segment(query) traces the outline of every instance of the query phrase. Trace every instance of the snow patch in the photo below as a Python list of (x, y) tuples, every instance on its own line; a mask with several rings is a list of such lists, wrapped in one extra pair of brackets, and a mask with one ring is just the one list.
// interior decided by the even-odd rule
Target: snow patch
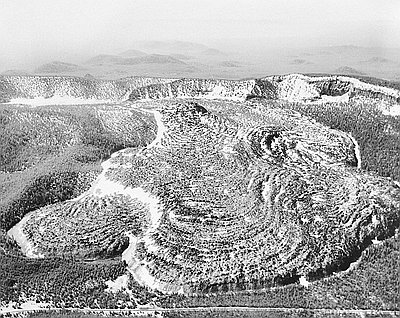
[(122, 259), (127, 263), (127, 270), (131, 273), (133, 277), (140, 285), (149, 287), (153, 289), (161, 289), (161, 286), (157, 282), (154, 276), (150, 274), (150, 273), (147, 267), (147, 262), (139, 260), (136, 256), (136, 250), (139, 239), (130, 233), (125, 233), (129, 238), (129, 244), (128, 248), (124, 251), (122, 255)]
[(323, 220), (321, 216), (317, 215), (314, 217), (314, 221), (317, 222), (323, 222)]
[(162, 138), (164, 135), (166, 131), (166, 128), (162, 120), (162, 114), (158, 111), (143, 110), (150, 113), (153, 113), (158, 129), (157, 127), (157, 131), (156, 138), (145, 148), (150, 149), (156, 147), (163, 148), (162, 144), (161, 143)]
[(212, 91), (208, 93), (205, 97), (212, 98), (217, 98), (223, 96), (225, 96), (226, 92), (226, 90), (223, 86), (219, 85), (218, 85), (214, 87)]
[(44, 255), (36, 251), (36, 250), (32, 243), (31, 243), (23, 232), (23, 228), (26, 223), (34, 212), (30, 212), (24, 216), (20, 222), (19, 222), (14, 226), (7, 232), (7, 235), (17, 243), (20, 247), (22, 252), (26, 257), (31, 258), (44, 258)]
[(268, 180), (267, 182), (263, 184), (264, 187), (262, 192), (262, 196), (265, 202), (268, 202), (269, 196), (272, 190), (272, 184), (271, 180)]
[(374, 239), (372, 239), (371, 242), (375, 245), (383, 244), (383, 241), (379, 240), (376, 238)]
[(335, 96), (321, 95), (321, 100), (317, 102), (319, 103), (345, 103), (349, 102), (349, 93), (345, 93), (345, 94), (339, 96)]
[(394, 106), (389, 106), (389, 109), (381, 109), (383, 115), (390, 116), (400, 116), (400, 105), (392, 105)]
[(245, 101), (247, 97), (251, 94), (251, 92), (255, 85), (255, 80), (250, 80), (252, 81), (247, 81), (243, 82), (243, 86), (238, 87), (232, 86), (234, 87), (225, 86), (220, 84), (213, 87), (211, 92), (199, 97), (206, 99), (221, 99), (233, 101)]
[(308, 223), (311, 221), (306, 217), (302, 217), (301, 220), (303, 223)]
[(379, 225), (380, 223), (380, 222), (375, 214), (374, 216), (373, 214), (372, 219), (372, 224), (375, 225)]
[(305, 276), (301, 276), (299, 279), (299, 281), (300, 285), (301, 285), (307, 288), (308, 287), (309, 287), (311, 283), (309, 282), (308, 281), (306, 277)]
[(352, 135), (353, 134), (349, 134), (349, 136), (353, 143), (355, 148), (354, 149), (355, 154), (357, 161), (357, 168), (360, 169), (361, 169), (361, 162), (362, 164), (361, 156), (361, 152), (360, 147), (357, 141)]
[(118, 277), (113, 281), (111, 280), (106, 281), (105, 283), (108, 287), (108, 288), (104, 290), (107, 292), (115, 293), (119, 291), (124, 291), (128, 289), (129, 276), (125, 274)]
[(44, 308), (51, 308), (52, 305), (49, 303), (37, 303), (36, 301), (32, 300), (28, 300), (26, 301), (21, 303), (11, 302), (7, 304), (4, 304), (0, 303), (0, 316), (6, 314), (11, 314), (21, 312), (27, 310), (36, 310)]

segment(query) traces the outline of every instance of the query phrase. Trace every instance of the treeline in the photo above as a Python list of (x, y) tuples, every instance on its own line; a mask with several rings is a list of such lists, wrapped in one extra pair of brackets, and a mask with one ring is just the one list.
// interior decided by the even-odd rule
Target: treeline
[(99, 159), (105, 158), (115, 151), (123, 147), (124, 143), (119, 141), (112, 132), (105, 130), (100, 119), (96, 114), (96, 109), (89, 107), (68, 107), (67, 110), (55, 108), (23, 108), (19, 109), (15, 107), (10, 106), (0, 109), (0, 171), (11, 172), (24, 170), (52, 156), (59, 156), (64, 154), (64, 152), (71, 148), (79, 148), (80, 151), (84, 151), (87, 146), (93, 151), (96, 149), (96, 153)]
[(314, 281), (310, 287), (306, 288), (298, 284), (293, 284), (278, 288), (261, 290), (221, 293), (205, 294), (189, 297), (178, 295), (159, 297), (160, 305), (167, 307), (192, 307), (215, 306), (239, 306), (264, 307), (311, 308), (346, 309), (400, 310), (400, 277), (399, 273), (400, 263), (400, 242), (398, 238), (393, 238), (386, 241), (381, 245), (372, 246), (363, 252), (360, 264), (356, 269), (343, 276), (336, 276), (321, 280)]
[[(71, 258), (57, 258), (34, 260), (23, 257), (16, 243), (7, 237), (6, 232), (26, 214), (41, 207), (75, 197), (87, 189), (102, 169), (100, 164), (109, 157), (111, 153), (125, 147), (141, 145), (154, 134), (154, 127), (138, 119), (137, 122), (129, 124), (130, 117), (122, 124), (120, 118), (126, 115), (112, 111), (107, 114), (107, 122), (110, 127), (105, 126), (94, 107), (62, 107), (30, 108), (5, 106), (0, 109), (0, 298), (2, 302), (21, 301), (20, 296), (25, 295), (41, 302), (51, 302), (57, 307), (119, 308), (124, 306), (135, 307), (128, 295), (122, 292), (114, 293), (103, 292), (107, 287), (104, 282), (108, 280), (113, 280), (126, 272), (126, 266), (121, 262), (107, 260), (88, 263), (77, 261)], [(136, 126), (144, 132), (145, 138), (139, 136)], [(130, 129), (125, 135), (125, 129)]]
[(124, 262), (111, 260), (107, 261), (87, 263), (70, 259), (57, 258), (40, 260), (35, 260), (18, 257), (8, 256), (2, 256), (0, 259), (0, 299), (5, 302), (21, 302), (20, 296), (23, 295), (35, 298), (37, 302), (45, 303), (50, 301), (56, 307), (73, 307), (82, 308), (86, 307), (97, 308), (120, 308), (129, 304), (131, 308), (135, 303), (129, 303), (130, 298), (127, 294), (120, 292), (119, 293), (103, 292), (107, 287), (105, 281), (110, 280), (114, 280), (125, 273), (126, 269)]
[(34, 176), (29, 176), (28, 173), (13, 176), (3, 184), (8, 186), (7, 191), (4, 191), (0, 207), (0, 228), (6, 230), (17, 224), (27, 212), (37, 209), (43, 206), (65, 200), (75, 196), (84, 191), (94, 179), (100, 170), (94, 167), (90, 170), (83, 169), (80, 171), (79, 167), (70, 170), (52, 171), (47, 170), (43, 167), (42, 173), (33, 172)]
[[(122, 115), (111, 110), (107, 114), (107, 121), (115, 131), (105, 127), (95, 107), (89, 106), (77, 106), (61, 107), (51, 106), (44, 108), (15, 107), (7, 105), (0, 109), (0, 229), (7, 230), (15, 224), (27, 213), (43, 206), (68, 199), (78, 195), (87, 188), (101, 170), (100, 164), (114, 152), (125, 147), (133, 147), (145, 142), (134, 129), (141, 129), (147, 138), (152, 134), (153, 127), (139, 120), (135, 113), (130, 117), (138, 119), (135, 123), (129, 126), (126, 122), (122, 123), (120, 119)], [(124, 129), (130, 130), (124, 136)]]
[(295, 311), (296, 310), (290, 311), (282, 311), (278, 310), (270, 311), (256, 310), (253, 309), (249, 310), (209, 310), (190, 312), (173, 312), (163, 313), (163, 316), (167, 318), (235, 318), (308, 318), (317, 317), (322, 318), (326, 317), (333, 318), (357, 318), (361, 315), (353, 314), (348, 314), (344, 315), (336, 314), (331, 313), (327, 314), (303, 310)]

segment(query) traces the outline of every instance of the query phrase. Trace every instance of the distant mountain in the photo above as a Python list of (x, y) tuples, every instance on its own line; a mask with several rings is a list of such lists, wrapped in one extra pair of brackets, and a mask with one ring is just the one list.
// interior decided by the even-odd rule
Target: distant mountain
[(147, 55), (148, 54), (144, 52), (139, 50), (131, 49), (126, 51), (125, 51), (119, 54), (120, 56), (127, 57), (139, 57)]
[(47, 63), (40, 66), (34, 70), (34, 73), (40, 73), (53, 74), (71, 72), (82, 70), (82, 67), (76, 64), (74, 64), (58, 61), (52, 61), (54, 62)]
[(186, 60), (190, 60), (194, 58), (194, 57), (188, 55), (176, 53), (174, 54), (175, 53), (169, 55), (172, 56), (172, 57), (183, 61)]
[(201, 52), (202, 55), (213, 56), (224, 55), (226, 54), (221, 51), (213, 48), (209, 48)]
[(328, 49), (336, 51), (351, 51), (362, 50), (366, 48), (364, 47), (353, 45), (340, 45), (338, 46), (331, 46), (327, 47)]
[(11, 69), (9, 70), (4, 71), (0, 74), (3, 75), (29, 75), (30, 73), (28, 71), (24, 70), (15, 69)]
[(148, 51), (157, 52), (168, 52), (170, 53), (204, 51), (210, 48), (205, 45), (197, 43), (192, 42), (180, 41), (142, 41), (136, 43), (136, 46), (140, 48)]
[(393, 54), (394, 52), (393, 50), (380, 47), (367, 47), (351, 45), (342, 45), (340, 46), (331, 46), (318, 48), (317, 50), (323, 51), (330, 54), (343, 55), (354, 56), (358, 55), (359, 57), (368, 58), (381, 55), (384, 52)]
[(386, 58), (382, 57), (375, 56), (365, 61), (360, 62), (363, 64), (375, 65), (379, 65), (390, 64), (395, 63), (395, 62)]
[(218, 65), (224, 67), (228, 67), (233, 68), (240, 67), (240, 63), (239, 63), (235, 61), (223, 61), (218, 64)]
[(101, 54), (102, 55), (98, 55), (86, 61), (86, 64), (98, 65), (107, 64), (116, 64), (124, 60), (124, 58), (120, 56), (113, 55)]
[(120, 61), (116, 64), (125, 65), (148, 64), (187, 64), (182, 61), (175, 58), (169, 55), (153, 54), (144, 56), (140, 57), (132, 58), (127, 58)]
[(85, 63), (95, 65), (127, 65), (150, 64), (186, 64), (184, 62), (169, 55), (155, 54), (149, 54), (149, 55), (127, 58), (129, 57), (124, 57), (113, 55), (99, 55), (92, 58)]
[(290, 64), (295, 65), (305, 65), (310, 64), (312, 63), (304, 59), (293, 59), (290, 63)]
[(226, 54), (219, 50), (199, 43), (180, 41), (144, 41), (135, 43), (136, 47), (142, 50), (154, 53), (161, 54), (173, 55), (179, 59), (177, 54), (187, 56), (187, 55), (196, 57), (200, 55), (203, 56), (216, 56)]
[(364, 75), (366, 74), (354, 68), (347, 66), (343, 66), (334, 70), (334, 73), (349, 75)]
[(373, 53), (378, 52), (382, 49), (381, 48), (373, 47), (367, 47), (352, 45), (340, 45), (338, 46), (333, 46), (321, 47), (320, 49), (328, 53), (333, 54), (349, 54), (351, 55), (356, 53), (360, 53), (375, 54)]
[(84, 75), (84, 78), (87, 79), (95, 79), (95, 78), (92, 74), (88, 73)]

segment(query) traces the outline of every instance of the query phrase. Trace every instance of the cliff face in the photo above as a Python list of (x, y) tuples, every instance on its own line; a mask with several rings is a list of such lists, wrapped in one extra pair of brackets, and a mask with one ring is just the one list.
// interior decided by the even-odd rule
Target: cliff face
[(175, 98), (215, 98), (235, 100), (244, 100), (247, 96), (251, 94), (255, 84), (255, 80), (243, 81), (215, 80), (203, 79), (181, 79), (169, 83), (157, 84), (139, 88), (135, 90), (133, 90), (129, 97), (129, 100), (152, 99)]
[(354, 86), (350, 83), (345, 81), (341, 81), (337, 79), (330, 79), (328, 80), (315, 82), (314, 84), (318, 90), (318, 91), (321, 95), (332, 96), (340, 96), (353, 91)]
[(129, 96), (129, 100), (185, 98), (196, 98), (219, 99), (242, 101), (254, 98), (259, 98), (275, 100), (285, 100), (293, 102), (328, 101), (335, 102), (348, 100), (354, 98), (364, 98), (377, 101), (381, 101), (391, 104), (400, 104), (400, 94), (398, 90), (365, 83), (359, 80), (350, 77), (336, 76), (310, 77), (298, 74), (289, 74), (291, 75), (273, 76), (259, 79), (243, 81), (216, 80), (198, 79), (182, 79), (164, 83), (157, 83), (147, 86), (143, 86), (132, 90)]
[(324, 101), (326, 97), (340, 97), (345, 95), (349, 98), (364, 98), (392, 104), (400, 104), (400, 94), (398, 90), (365, 83), (354, 78), (341, 76), (308, 77), (300, 74), (289, 74), (291, 75), (273, 76), (259, 79), (242, 81), (199, 79), (169, 79), (138, 77), (133, 77), (112, 81), (106, 81), (93, 79), (69, 77), (33, 76), (0, 76), (0, 101), (7, 102), (15, 100), (15, 104), (19, 102), (21, 98), (27, 99), (42, 98), (73, 98), (92, 101), (109, 102), (159, 99), (186, 98), (220, 99), (242, 101), (253, 98), (258, 98), (284, 100), (295, 102)]
[(349, 93), (350, 98), (355, 97), (363, 97), (375, 100), (385, 101), (391, 103), (400, 103), (400, 95), (398, 90), (370, 84), (361, 81), (350, 77), (337, 76), (332, 78), (329, 80), (323, 77), (311, 82), (318, 88), (321, 95), (337, 96)]
[(292, 101), (312, 101), (318, 100), (325, 96), (336, 97), (342, 96), (348, 94), (350, 98), (365, 98), (392, 103), (400, 103), (400, 92), (395, 89), (369, 84), (355, 78), (342, 76), (332, 76), (310, 77), (298, 74), (292, 74), (280, 76), (272, 76), (261, 79), (272, 84), (277, 92), (277, 98)]

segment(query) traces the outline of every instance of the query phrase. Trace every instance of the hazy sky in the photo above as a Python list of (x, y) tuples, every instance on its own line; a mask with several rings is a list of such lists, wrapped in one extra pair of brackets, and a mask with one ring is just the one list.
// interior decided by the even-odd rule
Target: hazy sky
[(134, 48), (133, 43), (137, 40), (165, 40), (172, 39), (193, 41), (217, 46), (230, 40), (266, 43), (273, 45), (296, 46), (306, 46), (350, 44), (368, 46), (400, 47), (400, 0), (263, 0), (78, 0), (0, 0), (0, 64), (13, 63), (22, 59), (30, 61), (52, 57), (65, 56), (69, 57), (105, 53), (112, 53), (122, 49)]

